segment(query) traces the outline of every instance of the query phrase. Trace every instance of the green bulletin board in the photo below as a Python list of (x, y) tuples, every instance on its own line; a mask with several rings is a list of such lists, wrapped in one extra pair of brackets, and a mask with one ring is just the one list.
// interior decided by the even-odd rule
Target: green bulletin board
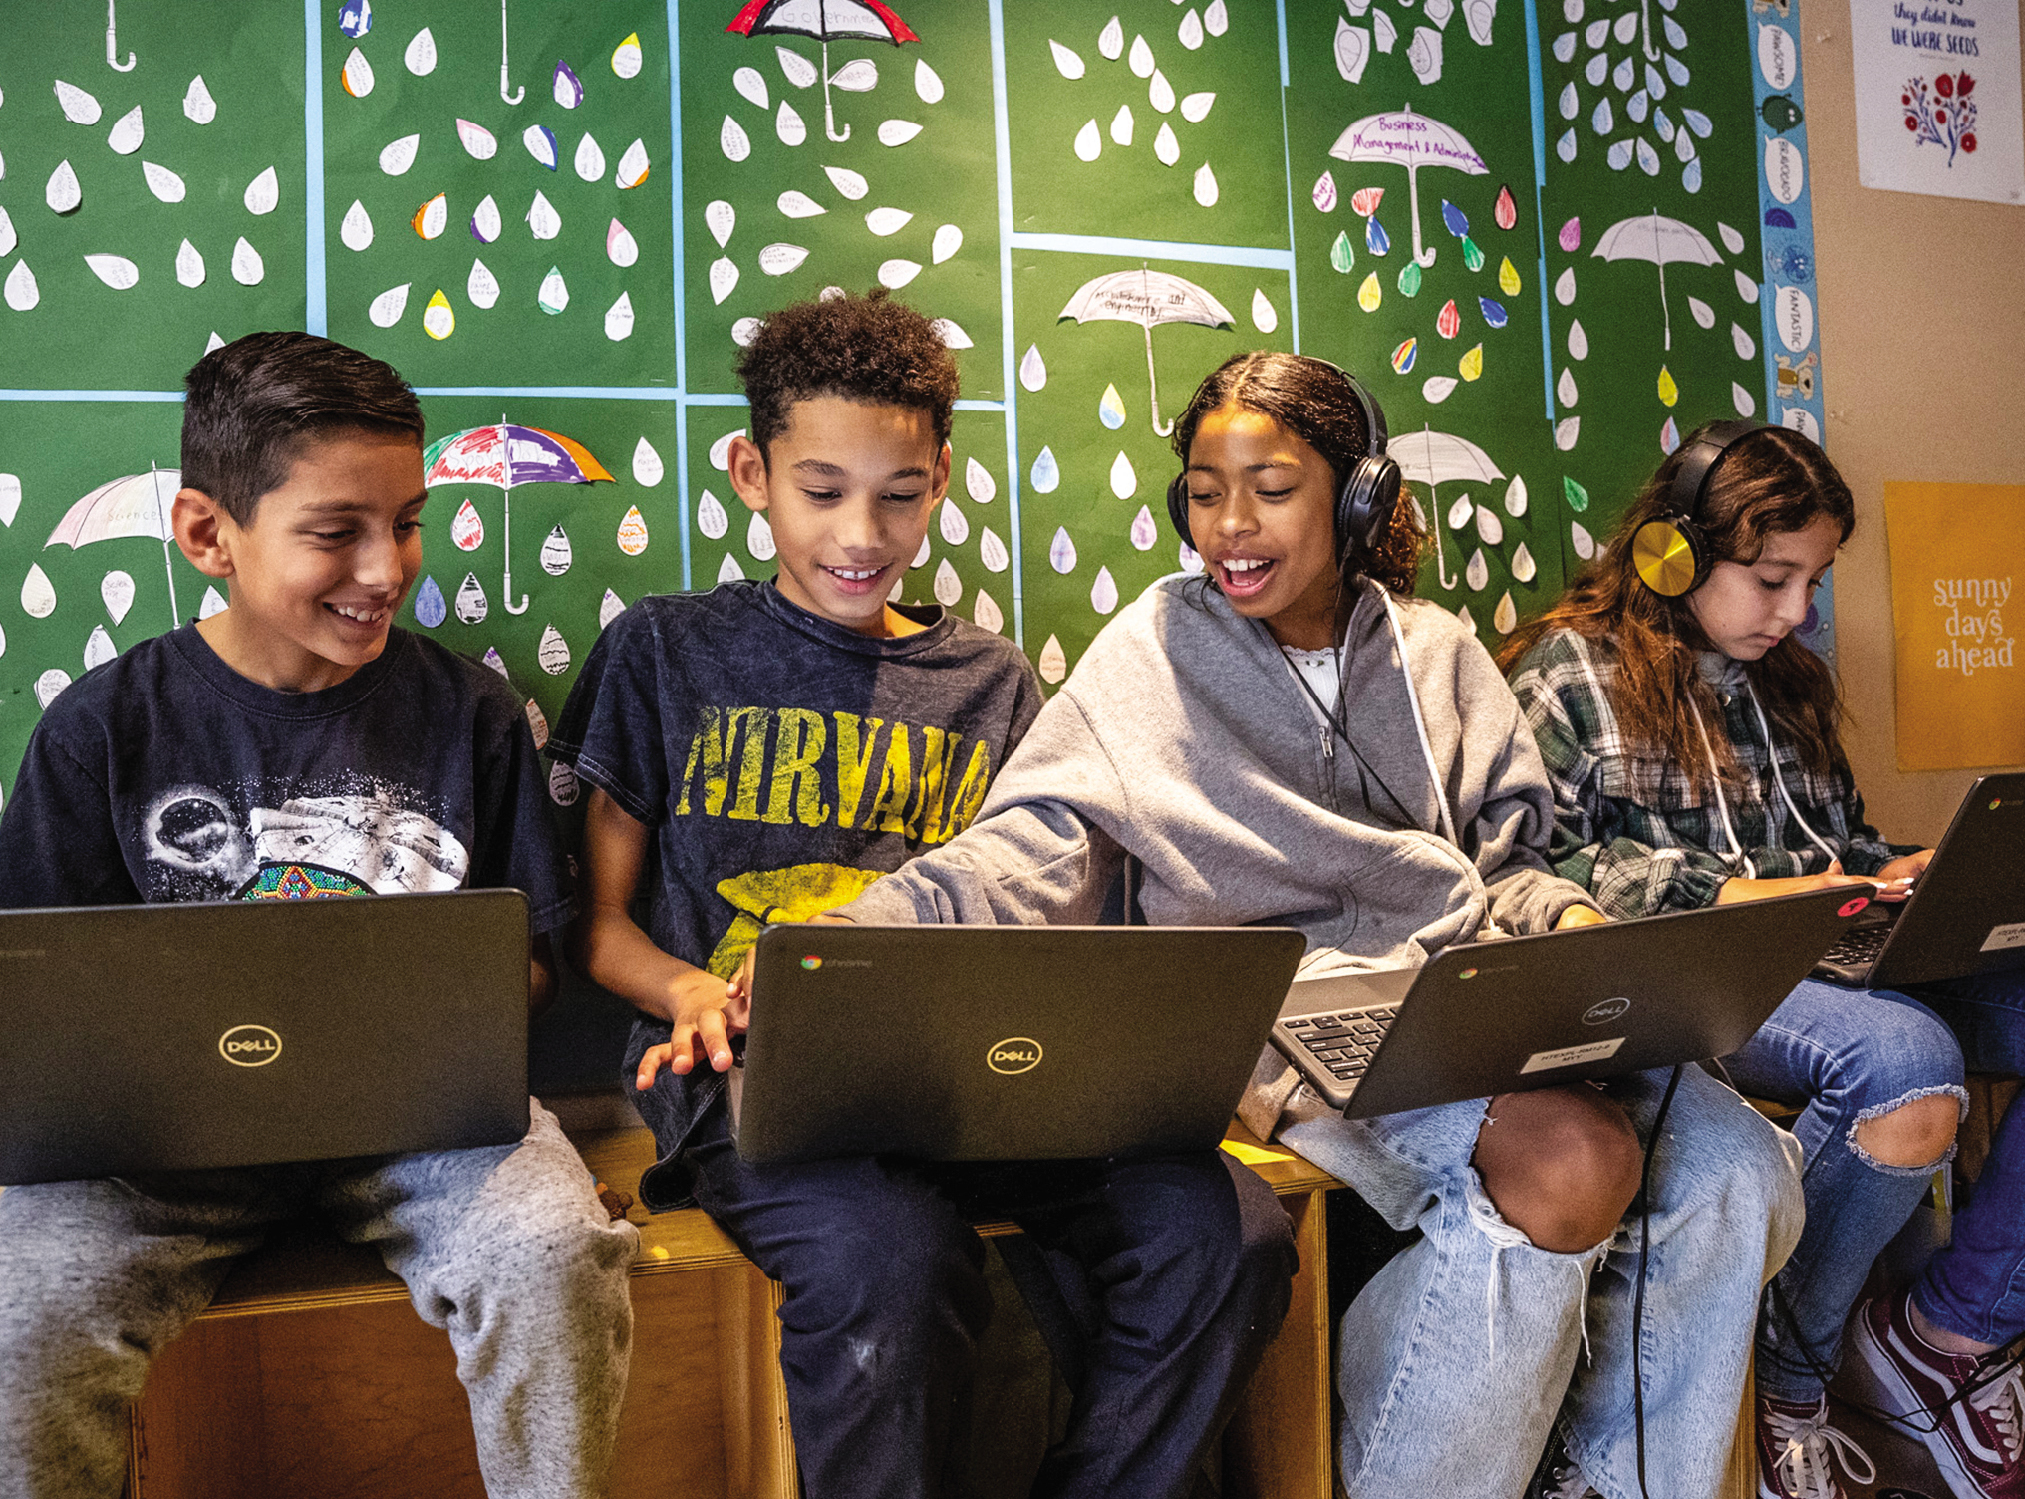
[[(424, 576), (403, 622), (497, 665), (549, 721), (605, 621), (644, 594), (768, 574), (770, 537), (728, 489), (721, 440), (745, 424), (731, 365), (753, 322), (787, 300), (884, 281), (941, 325), (964, 373), (950, 502), (902, 591), (1013, 635), (1057, 683), (1120, 604), (1191, 558), (1163, 514), (1174, 461), (1163, 432), (1207, 370), (1245, 348), (1301, 349), (1342, 363), (1375, 391), (1438, 547), (1421, 587), (1495, 640), (1557, 593), (1679, 433), (1738, 412), (1819, 432), (1821, 402), (1796, 19), (1750, 0), (900, 0), (901, 41), (846, 35), (884, 21), (857, 0), (825, 0), (833, 37), (736, 33), (737, 1), (249, 0), (199, 27), (163, 0), (118, 0), (116, 67), (95, 13), (48, 6), (15, 17), (0, 74), (0, 795), (49, 693), (93, 663), (207, 607), (207, 582), (150, 536), (46, 546), (74, 503), (108, 481), (176, 466), (180, 376), (215, 336), (307, 326), (387, 358), (421, 390), (433, 437), (501, 420), (562, 433), (594, 454), (609, 482), (439, 489), (427, 515)], [(1157, 284), (1164, 314), (1151, 328), (1129, 315)], [(1400, 148), (1406, 138), (1443, 141), (1434, 161)]]

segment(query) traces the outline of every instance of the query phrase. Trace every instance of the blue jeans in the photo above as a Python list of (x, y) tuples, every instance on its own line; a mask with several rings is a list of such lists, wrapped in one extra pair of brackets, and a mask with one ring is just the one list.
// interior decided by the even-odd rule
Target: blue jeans
[[(2014, 1102), (1997, 1131), (1988, 1160), (1967, 1205), (1953, 1216), (1951, 1244), (1935, 1256), (1913, 1289), (1914, 1300), (1921, 1312), (1939, 1328), (1984, 1343), (2003, 1343), (2025, 1331), (2025, 1107)], [(2025, 973), (2013, 972), (1918, 986), (1918, 995), (1954, 1028), (1971, 1069), (2025, 1075)]]
[(1744, 1093), (1804, 1107), (1792, 1130), (1804, 1151), (1805, 1228), (1798, 1246), (1768, 1292), (1759, 1334), (1756, 1374), (1759, 1391), (1784, 1400), (1809, 1403), (1819, 1398), (1838, 1357), (1844, 1324), (1876, 1256), (1908, 1220), (1951, 1150), (1935, 1161), (1907, 1166), (1883, 1164), (1866, 1153), (1856, 1140), (1857, 1125), (1923, 1097), (1947, 1092), (1966, 1105), (1961, 1052), (1947, 1026), (1922, 1004), (1895, 991), (1854, 989), (1807, 979), (1796, 988), (1745, 1046), (1723, 1063)]
[[(1639, 1231), (1635, 1215), (1605, 1244), (1578, 1255), (1540, 1251), (1496, 1213), (1471, 1162), (1486, 1103), (1480, 1100), (1361, 1121), (1329, 1115), (1305, 1118), (1282, 1131), (1286, 1144), (1356, 1188), (1394, 1227), (1422, 1230), (1361, 1292), (1343, 1319), (1339, 1388), (1344, 1406), (1340, 1471), (1349, 1499), (1419, 1494), (1504, 1499), (1523, 1490), (1558, 1413), (1566, 1413), (1570, 1452), (1605, 1499), (1637, 1495), (1631, 1332)], [(1700, 1499), (1718, 1492), (1729, 1450), (1760, 1291), (1799, 1237), (1803, 1211), (1794, 1144), (1714, 1078), (1687, 1067), (1651, 1162), (1652, 1240), (1642, 1336), (1647, 1475), (1653, 1499)], [(1650, 1071), (1610, 1085), (1645, 1139), (1668, 1074)]]

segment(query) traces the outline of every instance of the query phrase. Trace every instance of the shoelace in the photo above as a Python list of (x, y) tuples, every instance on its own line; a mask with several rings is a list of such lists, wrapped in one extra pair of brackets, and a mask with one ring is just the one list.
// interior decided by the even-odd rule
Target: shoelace
[(1815, 1413), (1805, 1418), (1797, 1418), (1772, 1408), (1765, 1412), (1775, 1440), (1785, 1443), (1774, 1468), (1780, 1487), (1798, 1499), (1839, 1499), (1840, 1493), (1832, 1475), (1831, 1456), (1839, 1459), (1845, 1472), (1859, 1484), (1871, 1485), (1877, 1476), (1874, 1465), (1864, 1449), (1840, 1430), (1828, 1423), (1825, 1401)]
[(2025, 1384), (2018, 1366), (2013, 1365), (2003, 1377), (1969, 1396), (1970, 1406), (1988, 1417), (1997, 1428), (2004, 1447), (2006, 1467), (2017, 1464), (2021, 1455), (2021, 1397), (2025, 1397)]

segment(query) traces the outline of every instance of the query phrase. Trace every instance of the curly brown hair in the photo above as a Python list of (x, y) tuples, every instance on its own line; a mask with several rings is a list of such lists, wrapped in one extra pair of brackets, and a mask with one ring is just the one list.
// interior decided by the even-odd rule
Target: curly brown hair
[(835, 295), (794, 303), (771, 314), (737, 359), (736, 370), (750, 405), (750, 436), (764, 455), (786, 426), (794, 403), (828, 394), (861, 404), (898, 406), (928, 413), (938, 444), (948, 441), (960, 381), (955, 360), (925, 317), (907, 305), (892, 300), (882, 286), (865, 295)]
[[(1642, 525), (1671, 513), (1670, 487), (1706, 427), (1690, 434), (1641, 489), (1604, 551), (1577, 576), (1554, 606), (1510, 635), (1497, 652), (1498, 665), (1509, 675), (1548, 632), (1563, 628), (1612, 642), (1618, 664), (1607, 696), (1629, 744), (1679, 765), (1699, 787), (1708, 779), (1690, 703), (1699, 705), (1704, 722), (1719, 727), (1724, 716), (1697, 666), (1698, 653), (1712, 648), (1687, 604), (1692, 593), (1668, 598), (1643, 585), (1632, 559), (1632, 539)], [(1845, 543), (1855, 526), (1854, 500), (1847, 484), (1819, 446), (1794, 430), (1767, 425), (1734, 441), (1705, 479), (1695, 520), (1715, 559), (1749, 565), (1761, 555), (1768, 535), (1801, 531), (1823, 517), (1834, 520)], [(1791, 634), (1744, 668), (1770, 719), (1799, 747), (1804, 764), (1819, 774), (1847, 767), (1838, 733), (1844, 712), (1836, 676), (1823, 660)], [(1717, 763), (1726, 778), (1739, 773), (1730, 742), (1718, 732), (1710, 736)]]
[[(1342, 369), (1318, 358), (1272, 351), (1259, 351), (1232, 357), (1204, 380), (1174, 424), (1171, 444), (1185, 466), (1197, 426), (1206, 414), (1225, 405), (1258, 412), (1283, 424), (1326, 458), (1338, 486), (1353, 466), (1370, 452), (1371, 434)], [(1401, 596), (1412, 595), (1429, 542), (1404, 485), (1389, 528), (1377, 546), (1352, 558), (1356, 569)]]

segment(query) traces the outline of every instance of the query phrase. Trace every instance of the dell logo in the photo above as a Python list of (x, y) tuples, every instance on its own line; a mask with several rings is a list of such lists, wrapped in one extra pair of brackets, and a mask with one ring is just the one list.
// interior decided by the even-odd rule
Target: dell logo
[(1024, 1037), (1011, 1037), (995, 1043), (987, 1049), (987, 1064), (993, 1071), (1005, 1075), (1017, 1075), (1031, 1070), (1042, 1061), (1042, 1048), (1036, 1040)]
[(275, 1060), (282, 1051), (282, 1040), (276, 1032), (265, 1026), (249, 1024), (234, 1027), (223, 1034), (218, 1043), (219, 1054), (229, 1063), (245, 1067), (263, 1066)]
[(1617, 997), (1598, 1002), (1583, 1013), (1582, 1022), (1588, 1025), (1600, 1025), (1616, 1019), (1628, 1010), (1630, 1002), (1627, 998)]

